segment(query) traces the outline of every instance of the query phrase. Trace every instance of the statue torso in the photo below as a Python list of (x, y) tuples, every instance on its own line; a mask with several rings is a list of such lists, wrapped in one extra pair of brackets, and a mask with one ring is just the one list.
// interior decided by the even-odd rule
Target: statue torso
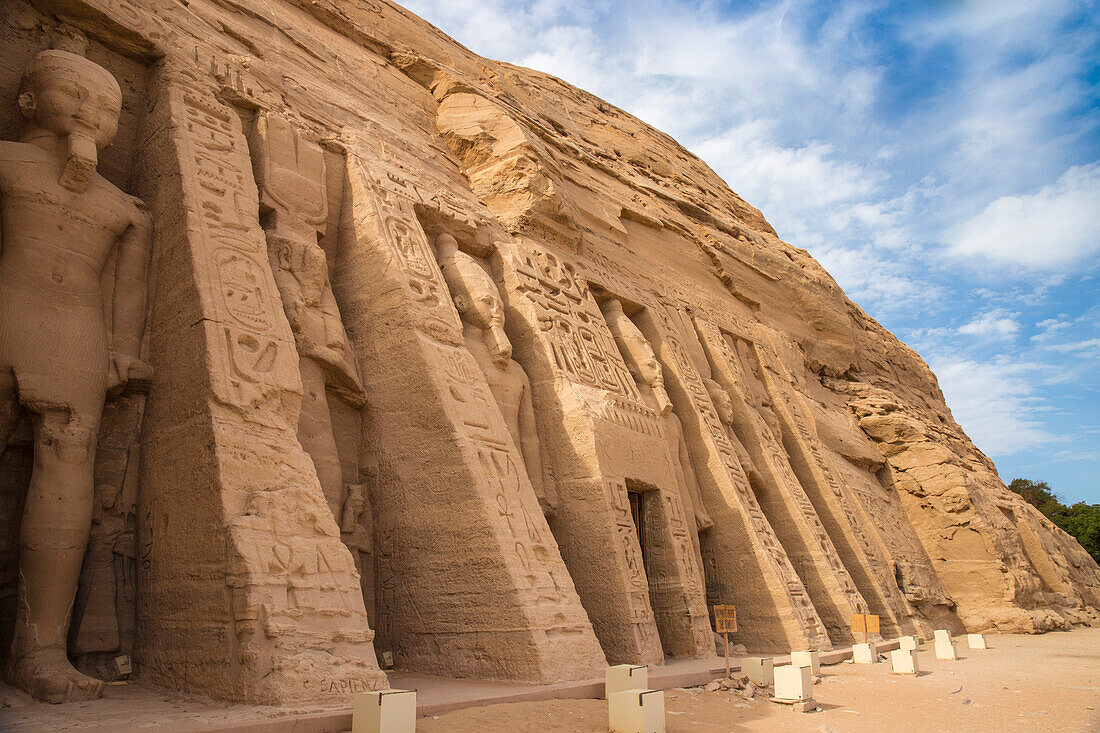
[[(54, 155), (34, 145), (23, 143), (0, 142), (0, 217), (3, 229), (1, 261), (6, 269), (39, 286), (60, 294), (98, 294), (101, 273), (115, 242), (136, 217), (136, 207), (132, 199), (96, 173), (85, 190), (78, 193), (66, 189), (58, 183), (60, 163)], [(18, 278), (5, 278), (5, 287), (19, 287)]]

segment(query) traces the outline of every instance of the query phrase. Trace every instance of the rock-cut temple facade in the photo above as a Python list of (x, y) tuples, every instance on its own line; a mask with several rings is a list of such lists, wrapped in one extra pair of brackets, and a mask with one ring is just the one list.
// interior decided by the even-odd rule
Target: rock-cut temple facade
[(548, 75), (479, 57), (399, 6), (377, 0), (6, 0), (0, 9), (0, 647), (8, 681), (50, 702), (96, 698), (106, 682), (126, 677), (154, 687), (254, 704), (318, 701), (387, 685), (379, 663), (439, 675), (542, 683), (599, 677), (606, 663), (647, 663), (714, 655), (713, 606), (735, 605), (739, 629), (730, 640), (756, 652), (849, 645), (852, 614), (878, 614), (883, 636), (947, 630), (1034, 632), (1100, 622), (1100, 569), (1075, 541), (1006, 489), (992, 463), (963, 434), (925, 362), (856, 306), (806, 251), (782, 242), (762, 215), (672, 139), (609, 104)]

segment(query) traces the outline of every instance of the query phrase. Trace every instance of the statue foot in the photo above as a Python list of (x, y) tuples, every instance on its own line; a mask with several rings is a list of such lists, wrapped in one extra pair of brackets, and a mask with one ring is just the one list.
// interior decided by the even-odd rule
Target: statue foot
[(64, 651), (56, 649), (46, 649), (26, 655), (14, 663), (12, 670), (12, 682), (29, 693), (37, 700), (53, 703), (91, 700), (101, 698), (104, 687), (104, 682), (78, 672), (70, 663)]

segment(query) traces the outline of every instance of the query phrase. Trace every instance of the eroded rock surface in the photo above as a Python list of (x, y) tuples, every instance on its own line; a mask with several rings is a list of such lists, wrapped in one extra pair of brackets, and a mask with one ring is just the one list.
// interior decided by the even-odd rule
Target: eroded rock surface
[(884, 635), (950, 630), (1039, 631), (1100, 622), (1100, 570), (1079, 545), (1010, 492), (952, 418), (928, 366), (850, 301), (808, 253), (781, 241), (762, 215), (675, 141), (607, 103), (544, 74), (481, 58), (398, 6), (379, 0), (9, 0), (0, 11), (0, 199), (4, 224), (0, 276), (0, 638), (12, 681), (55, 702), (98, 695), (102, 679), (124, 678), (229, 700), (274, 703), (332, 700), (386, 684), (375, 653), (386, 652), (400, 668), (438, 674), (542, 682), (599, 677), (604, 665), (713, 655), (712, 604), (738, 606), (737, 642), (756, 652), (849, 644), (852, 613), (879, 614)]

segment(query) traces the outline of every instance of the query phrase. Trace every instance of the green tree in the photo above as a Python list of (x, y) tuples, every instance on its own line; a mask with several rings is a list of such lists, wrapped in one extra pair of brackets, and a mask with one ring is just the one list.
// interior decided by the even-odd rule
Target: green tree
[(1076, 539), (1095, 560), (1100, 564), (1100, 505), (1090, 505), (1082, 502), (1066, 507), (1046, 482), (1037, 482), (1021, 478), (1011, 480), (1008, 488), (1019, 495), (1026, 501), (1031, 504), (1058, 526)]
[(1083, 502), (1079, 502), (1069, 507), (1060, 505), (1046, 516), (1069, 534), (1076, 538), (1088, 553), (1100, 564), (1100, 505), (1090, 505)]
[(1052, 502), (1058, 502), (1058, 498), (1054, 494), (1050, 486), (1045, 482), (1036, 482), (1022, 478), (1014, 478), (1009, 485), (1008, 488), (1019, 495), (1027, 502), (1040, 509), (1046, 504)]

